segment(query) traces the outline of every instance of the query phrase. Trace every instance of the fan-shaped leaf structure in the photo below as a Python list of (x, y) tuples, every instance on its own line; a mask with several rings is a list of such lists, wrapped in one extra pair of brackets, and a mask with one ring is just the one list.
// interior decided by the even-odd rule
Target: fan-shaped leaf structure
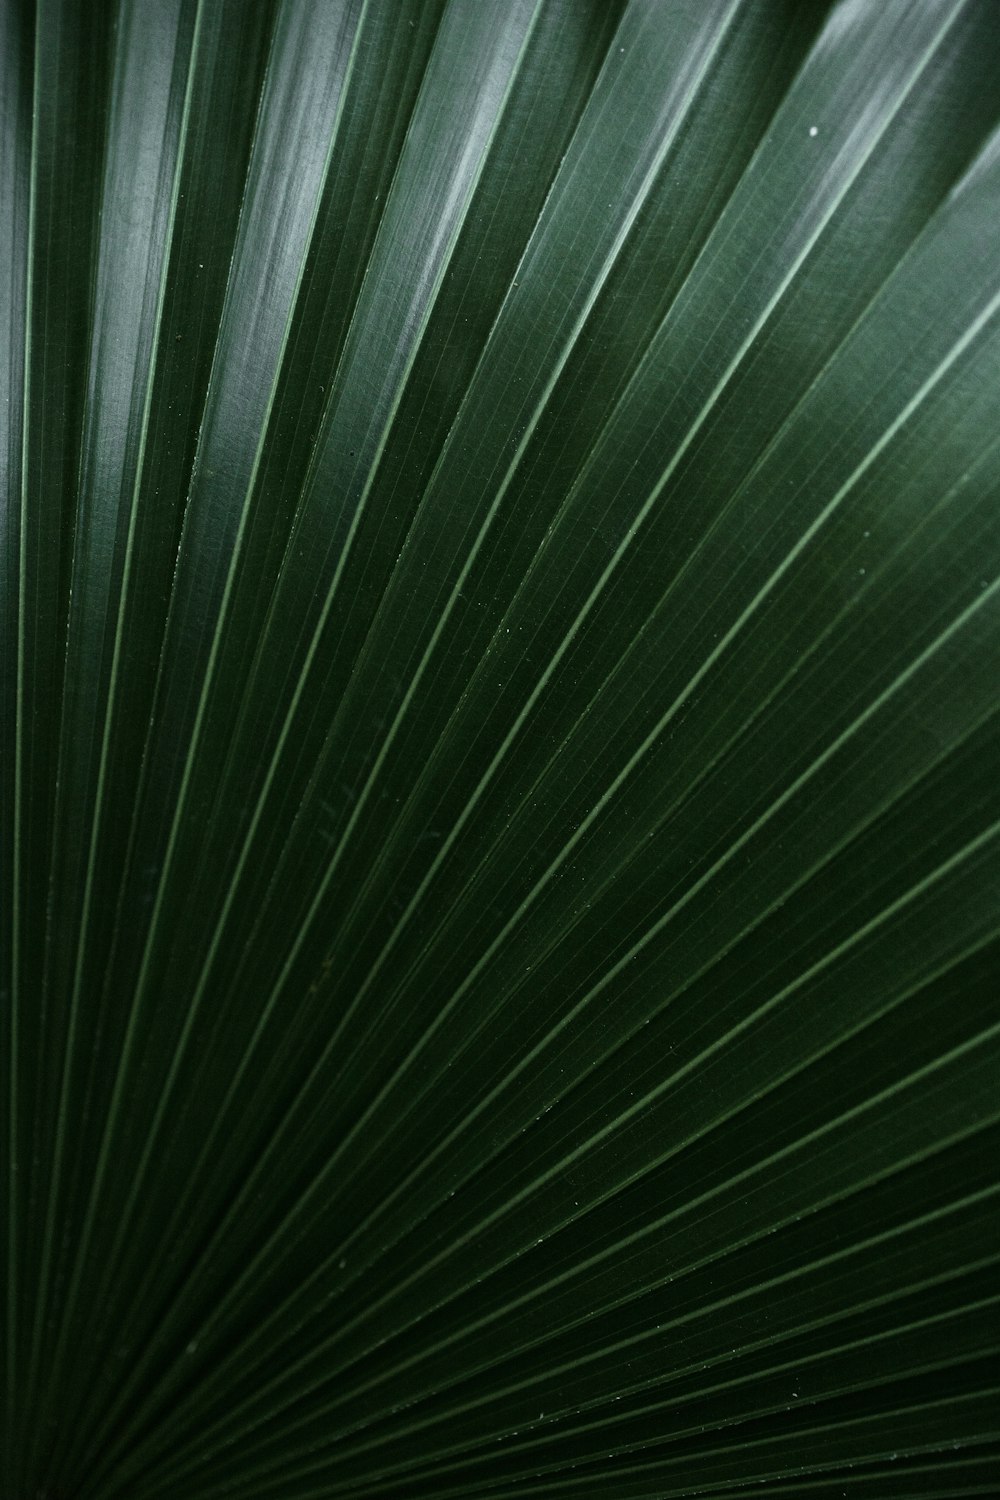
[(945, 1497), (1000, 1494), (997, 1148), (1000, 1134), (1000, 9), (991, 0), (7, 0), (0, 9), (0, 476), (2, 480), (3, 1452), (8, 1500), (470, 1500), (474, 1497)]

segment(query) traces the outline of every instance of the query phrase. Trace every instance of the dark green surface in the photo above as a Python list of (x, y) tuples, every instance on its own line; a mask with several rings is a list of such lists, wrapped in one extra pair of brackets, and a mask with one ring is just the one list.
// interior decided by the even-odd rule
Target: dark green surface
[(1000, 8), (991, 0), (122, 0), (0, 0), (0, 477), (2, 481), (2, 845), (5, 1500), (309, 1500), (313, 1497), (950, 1497), (1000, 1494)]

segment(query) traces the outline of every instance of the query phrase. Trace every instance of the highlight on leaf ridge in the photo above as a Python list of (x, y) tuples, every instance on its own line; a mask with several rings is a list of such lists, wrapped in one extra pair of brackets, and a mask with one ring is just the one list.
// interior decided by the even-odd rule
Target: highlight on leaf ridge
[(14, 1500), (470, 1500), (474, 1497), (960, 1497), (1000, 1491), (997, 1149), (1000, 1145), (1000, 105), (994, 0), (168, 0), (6, 0), (0, 8), (2, 850), (3, 1492)]

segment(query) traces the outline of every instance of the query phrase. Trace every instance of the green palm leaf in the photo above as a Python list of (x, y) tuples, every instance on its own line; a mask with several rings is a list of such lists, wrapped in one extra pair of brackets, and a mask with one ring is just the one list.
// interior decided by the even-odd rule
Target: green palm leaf
[(965, 1496), (1000, 1489), (996, 1156), (1000, 1132), (1000, 411), (1000, 14), (987, 0), (392, 0), (5, 0), (0, 16), (3, 573), (4, 1491), (15, 1500), (308, 1500), (312, 1497)]

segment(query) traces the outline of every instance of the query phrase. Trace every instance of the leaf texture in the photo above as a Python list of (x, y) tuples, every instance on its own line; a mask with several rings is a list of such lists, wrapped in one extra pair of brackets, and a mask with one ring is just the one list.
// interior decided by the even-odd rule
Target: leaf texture
[(997, 1148), (1000, 1143), (1000, 95), (1000, 17), (992, 0), (183, 0), (5, 0), (0, 10), (2, 665), (4, 1492), (14, 1500), (318, 1500), (322, 1497), (955, 1497), (1000, 1491)]

